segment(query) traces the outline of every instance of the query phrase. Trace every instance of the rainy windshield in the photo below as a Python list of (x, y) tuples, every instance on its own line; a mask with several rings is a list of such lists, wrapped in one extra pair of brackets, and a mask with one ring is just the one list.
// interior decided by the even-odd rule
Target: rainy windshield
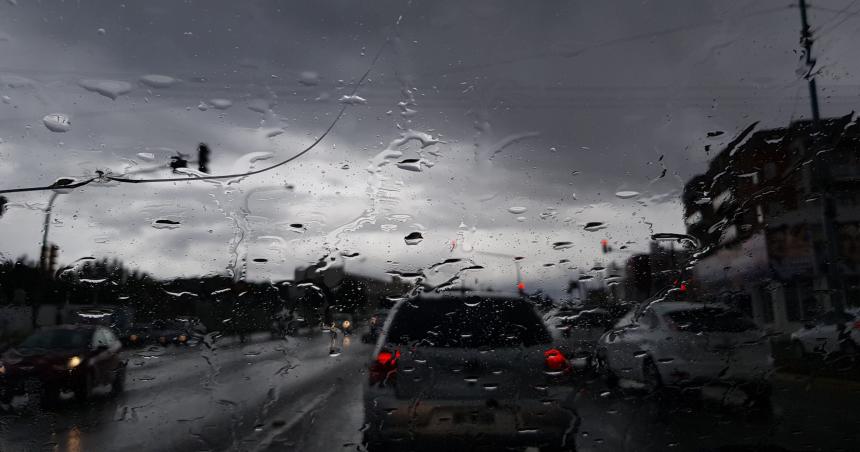
[(114, 451), (637, 451), (854, 450), (860, 402), (860, 61), (860, 3), (853, 0), (545, 1), (486, 0), (146, 1), (4, 0), (0, 2), (0, 451)]

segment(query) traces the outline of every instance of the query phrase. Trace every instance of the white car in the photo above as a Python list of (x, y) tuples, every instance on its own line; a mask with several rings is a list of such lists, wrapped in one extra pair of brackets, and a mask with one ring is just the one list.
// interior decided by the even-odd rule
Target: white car
[(771, 346), (766, 334), (744, 315), (723, 305), (686, 302), (665, 301), (654, 303), (632, 310), (601, 338), (598, 344), (598, 360), (609, 381), (613, 382), (620, 378), (639, 382), (651, 391), (666, 386), (693, 386), (705, 384), (719, 384), (740, 385), (752, 401), (768, 402), (770, 393), (770, 378), (773, 368)]
[(572, 403), (572, 366), (558, 348), (552, 334), (527, 299), (495, 293), (457, 293), (453, 294), (424, 294), (398, 303), (387, 318), (370, 363), (368, 383), (365, 387), (365, 439), (369, 451), (388, 450), (410, 450), (410, 444), (435, 445), (442, 451), (480, 439), (480, 445), (495, 444), (501, 449), (511, 447), (538, 447), (542, 450), (572, 450), (575, 433)]
[(838, 352), (850, 354), (857, 354), (860, 348), (860, 312), (856, 310), (836, 311), (829, 311), (808, 322), (800, 329), (794, 332), (790, 336), (796, 358), (802, 359), (811, 354), (827, 355)]

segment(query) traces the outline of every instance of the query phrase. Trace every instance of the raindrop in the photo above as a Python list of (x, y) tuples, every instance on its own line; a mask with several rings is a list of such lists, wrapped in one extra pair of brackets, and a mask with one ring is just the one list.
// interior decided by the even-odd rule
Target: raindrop
[(621, 199), (629, 199), (634, 198), (640, 195), (640, 193), (635, 191), (620, 191), (615, 193), (615, 196)]
[(359, 256), (361, 254), (358, 252), (349, 252), (343, 251), (345, 252), (341, 252), (341, 255), (346, 258), (354, 258)]
[(472, 384), (477, 383), (478, 379), (479, 378), (475, 377), (470, 376), (464, 378), (464, 381), (470, 384)]
[(264, 258), (255, 258), (254, 257), (253, 262), (261, 263), (265, 263), (268, 262), (268, 259)]
[(636, 358), (639, 358), (645, 356), (647, 353), (644, 351), (637, 351), (632, 355)]
[(590, 270), (595, 271), (600, 271), (605, 270), (605, 267), (601, 266), (597, 265), (599, 266), (595, 266)]
[(584, 230), (591, 232), (597, 231), (606, 228), (605, 224), (601, 222), (589, 222), (584, 225)]
[(232, 101), (227, 99), (219, 98), (209, 99), (209, 104), (213, 107), (220, 110), (226, 110), (232, 106)]
[(247, 108), (255, 112), (262, 113), (266, 113), (271, 107), (270, 103), (264, 99), (254, 99), (249, 102)]
[(63, 114), (54, 113), (47, 115), (42, 118), (44, 124), (47, 129), (53, 132), (61, 133), (66, 132), (70, 129), (71, 125), (70, 120), (68, 116)]
[(493, 391), (497, 390), (499, 386), (498, 384), (491, 383), (487, 383), (483, 385), (483, 388), (487, 391)]
[(520, 216), (515, 219), (519, 222), (523, 222), (527, 221), (527, 217), (523, 216)]
[(318, 84), (320, 78), (318, 73), (313, 71), (303, 71), (300, 75), (299, 83), (306, 86), (314, 86)]
[(97, 34), (100, 35), (106, 35), (106, 29), (104, 28), (98, 28), (97, 30)]
[(167, 88), (171, 86), (177, 82), (177, 79), (169, 76), (156, 74), (149, 74), (143, 76), (139, 79), (141, 83), (149, 87), (154, 88)]
[(79, 82), (80, 86), (89, 91), (94, 92), (114, 100), (121, 95), (127, 94), (132, 90), (132, 86), (130, 83), (122, 81), (97, 79), (84, 79)]
[(508, 208), (508, 212), (517, 215), (525, 213), (528, 209), (526, 207), (518, 206), (513, 206)]
[(175, 229), (181, 226), (180, 222), (168, 219), (156, 219), (152, 224), (153, 227), (157, 229)]
[(293, 223), (289, 225), (290, 228), (297, 229), (302, 229), (304, 228), (303, 224), (299, 223)]
[(559, 242), (554, 242), (552, 246), (554, 250), (561, 250), (571, 248), (573, 245), (573, 243), (569, 241), (557, 241)]
[(137, 153), (137, 156), (141, 159), (147, 161), (151, 161), (155, 159), (155, 157), (153, 153), (145, 153), (141, 152), (143, 153)]
[(348, 104), (349, 105), (366, 104), (367, 100), (360, 96), (356, 95), (343, 95), (339, 100), (340, 103)]
[(406, 236), (405, 236), (404, 240), (407, 245), (416, 245), (420, 243), (424, 239), (422, 234), (419, 232), (411, 232), (411, 233)]
[(404, 159), (396, 164), (397, 167), (401, 169), (416, 172), (422, 172), (421, 163), (421, 159)]
[(385, 232), (389, 232), (393, 231), (397, 229), (397, 225), (393, 224), (382, 224), (381, 226), (380, 224), (380, 229)]
[(593, 279), (593, 276), (584, 274), (579, 277), (580, 282), (581, 281), (583, 281)]

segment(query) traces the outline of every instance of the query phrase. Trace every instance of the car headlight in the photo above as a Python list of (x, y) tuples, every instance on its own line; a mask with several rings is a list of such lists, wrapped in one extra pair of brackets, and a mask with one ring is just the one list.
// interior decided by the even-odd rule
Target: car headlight
[(136, 342), (139, 338), (136, 334), (133, 334), (129, 336), (129, 340), (132, 342)]
[(352, 323), (348, 320), (344, 320), (342, 324), (343, 328), (349, 328), (351, 324)]
[(182, 342), (186, 342), (188, 338), (187, 337), (186, 335), (180, 335), (178, 338), (179, 341)]
[(75, 368), (81, 364), (82, 360), (79, 356), (72, 356), (68, 361), (67, 366), (70, 370), (71, 369)]
[(0, 375), (1, 375), (5, 374), (6, 370), (5, 366), (1, 361), (0, 364)]

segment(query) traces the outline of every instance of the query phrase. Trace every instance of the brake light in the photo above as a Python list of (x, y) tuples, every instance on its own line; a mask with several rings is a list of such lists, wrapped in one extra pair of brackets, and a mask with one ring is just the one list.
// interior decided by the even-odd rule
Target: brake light
[(548, 372), (569, 372), (571, 368), (569, 361), (558, 349), (551, 349), (544, 352), (545, 360), (545, 367)]
[(860, 320), (856, 320), (853, 325), (853, 329), (855, 329), (860, 330)]
[(386, 350), (382, 350), (377, 356), (375, 361), (371, 365), (369, 371), (369, 380), (371, 385), (379, 383), (381, 387), (389, 383), (393, 385), (396, 381), (397, 361), (400, 356), (400, 351), (396, 350), (393, 352)]

